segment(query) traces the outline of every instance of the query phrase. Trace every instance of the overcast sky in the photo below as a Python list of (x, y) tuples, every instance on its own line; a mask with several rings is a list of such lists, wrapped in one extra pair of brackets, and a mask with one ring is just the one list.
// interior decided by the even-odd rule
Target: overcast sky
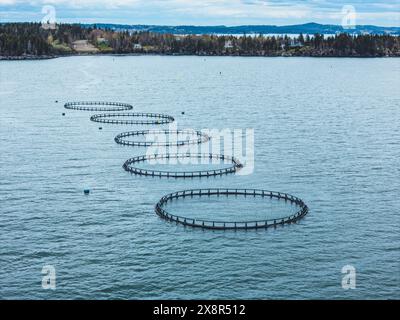
[(371, 24), (385, 26), (400, 26), (400, 0), (349, 0), (285, 0), (281, 1), (273, 0), (29, 0), (0, 0), (0, 22), (21, 21), (41, 21), (45, 15), (42, 11), (44, 5), (50, 5), (55, 8), (56, 22), (102, 22), (132, 24), (185, 25), (221, 25), (268, 24), (285, 25), (312, 22), (335, 24), (341, 24), (343, 17), (343, 6), (352, 6), (356, 9), (357, 24)]

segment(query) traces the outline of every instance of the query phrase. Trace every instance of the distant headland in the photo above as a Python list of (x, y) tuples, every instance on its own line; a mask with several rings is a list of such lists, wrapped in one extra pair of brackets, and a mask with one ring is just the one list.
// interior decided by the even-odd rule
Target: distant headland
[(110, 24), (103, 23), (99, 24), (86, 24), (81, 26), (87, 26), (113, 30), (118, 31), (129, 31), (163, 33), (181, 35), (242, 35), (261, 34), (265, 35), (280, 34), (317, 34), (332, 35), (340, 33), (346, 33), (356, 35), (368, 34), (381, 35), (389, 34), (394, 35), (400, 35), (400, 27), (386, 27), (370, 25), (356, 25), (352, 27), (345, 28), (340, 25), (336, 25), (320, 24), (311, 22), (303, 24), (282, 26), (270, 25), (254, 25), (226, 26), (222, 25), (218, 26), (201, 26), (185, 25), (177, 26), (155, 25), (132, 25)]
[(185, 26), (170, 27), (164, 26), (132, 26), (109, 24), (62, 24), (50, 25), (38, 23), (2, 23), (0, 27), (0, 60), (39, 59), (46, 59), (63, 56), (86, 54), (148, 54), (171, 55), (228, 56), (264, 56), (271, 57), (282, 56), (289, 57), (293, 56), (314, 57), (400, 57), (400, 27), (357, 26), (352, 29), (344, 29), (340, 26), (322, 25), (313, 23), (294, 26), (245, 26), (231, 27), (221, 26), (207, 27)]

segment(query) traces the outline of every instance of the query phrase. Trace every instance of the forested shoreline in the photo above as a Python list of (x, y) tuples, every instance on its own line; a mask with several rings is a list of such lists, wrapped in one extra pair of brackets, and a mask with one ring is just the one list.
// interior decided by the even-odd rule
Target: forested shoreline
[(147, 32), (117, 31), (105, 28), (100, 28), (95, 25), (87, 27), (77, 24), (57, 24), (54, 28), (38, 23), (9, 23), (0, 25), (0, 59), (37, 59), (82, 54), (146, 54), (179, 55), (230, 56), (294, 56), (317, 57), (400, 57), (400, 36), (384, 35), (352, 35), (343, 33), (332, 36), (325, 36), (318, 34), (310, 36), (301, 34), (297, 37), (281, 36), (255, 35), (232, 36), (226, 35), (178, 35)]

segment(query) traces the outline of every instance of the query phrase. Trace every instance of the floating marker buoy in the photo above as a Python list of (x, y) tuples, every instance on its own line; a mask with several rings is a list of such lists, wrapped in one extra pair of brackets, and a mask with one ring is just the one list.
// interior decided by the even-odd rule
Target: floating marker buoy
[(55, 103), (58, 103), (58, 100), (56, 100)]
[(90, 191), (89, 189), (85, 189), (84, 192), (85, 195), (87, 195), (91, 192)]
[(104, 128), (100, 127), (99, 126), (99, 130), (102, 130)]
[(186, 114), (184, 113), (186, 112), (181, 112), (182, 115)]
[(65, 113), (62, 113), (62, 116), (65, 116)]

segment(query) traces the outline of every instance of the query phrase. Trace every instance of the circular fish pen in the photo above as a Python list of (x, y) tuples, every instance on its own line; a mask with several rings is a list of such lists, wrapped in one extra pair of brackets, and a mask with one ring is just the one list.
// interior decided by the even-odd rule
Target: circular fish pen
[[(129, 124), (138, 125), (147, 125), (166, 124), (170, 123), (174, 121), (173, 117), (165, 114), (151, 113), (110, 113), (106, 114), (98, 114), (91, 116), (90, 120), (94, 122), (104, 123), (111, 124), (122, 124), (131, 125)], [(147, 120), (131, 120), (133, 119), (127, 120), (125, 118), (143, 118)], [(125, 120), (120, 120), (124, 118)]]
[[(209, 136), (199, 131), (189, 130), (144, 130), (140, 131), (134, 131), (121, 133), (116, 136), (114, 140), (118, 144), (126, 146), (138, 146), (142, 147), (155, 146), (180, 146), (192, 144), (200, 144), (206, 142), (210, 140)], [(129, 140), (126, 138), (133, 137), (146, 136), (149, 135), (153, 135), (163, 141), (162, 142), (136, 141)], [(189, 136), (191, 135), (196, 138), (190, 139), (183, 139), (179, 136)], [(173, 137), (171, 138), (175, 140), (168, 139), (167, 142), (167, 136), (168, 138)]]
[(98, 101), (82, 101), (78, 102), (68, 102), (64, 104), (64, 108), (72, 110), (89, 111), (121, 111), (132, 110), (133, 106), (127, 103), (112, 102)]
[[(197, 228), (219, 230), (264, 229), (271, 227), (276, 227), (280, 225), (295, 223), (308, 214), (308, 206), (299, 198), (285, 193), (255, 189), (192, 189), (171, 193), (162, 197), (156, 205), (155, 210), (158, 216), (165, 220), (186, 226)], [(259, 197), (263, 199), (268, 198), (288, 202), (297, 206), (298, 210), (294, 214), (283, 216), (278, 218), (250, 221), (232, 221), (206, 220), (186, 217), (172, 214), (165, 209), (166, 205), (176, 199), (199, 197), (228, 196)]]
[[(140, 156), (129, 159), (123, 165), (124, 170), (132, 174), (146, 176), (170, 178), (189, 178), (204, 177), (219, 176), (236, 172), (242, 168), (243, 166), (238, 160), (233, 157), (223, 155), (211, 154), (192, 154), (186, 153), (188, 154), (159, 154)], [(201, 159), (218, 160), (228, 161), (231, 163), (230, 167), (210, 170), (188, 171), (168, 171), (154, 170), (139, 168), (134, 166), (135, 164), (147, 161), (165, 159), (181, 159), (183, 158)]]

